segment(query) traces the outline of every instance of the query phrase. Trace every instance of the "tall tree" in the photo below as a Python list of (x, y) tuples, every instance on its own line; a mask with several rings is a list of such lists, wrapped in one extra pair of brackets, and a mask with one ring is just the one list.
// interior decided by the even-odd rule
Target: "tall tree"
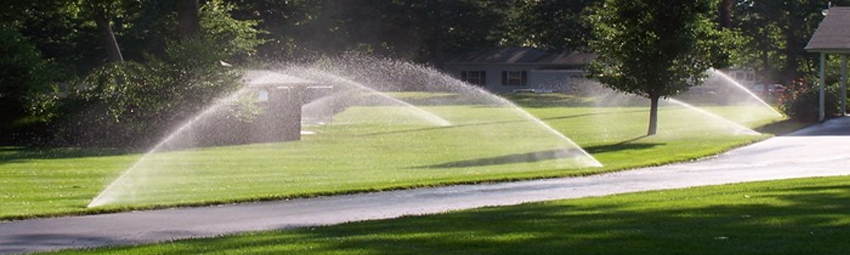
[(732, 28), (732, 13), (734, 0), (720, 0), (718, 4), (718, 23), (721, 28)]
[[(0, 108), (3, 112), (0, 116), (0, 133), (2, 133), (15, 122), (27, 116), (33, 115), (40, 97), (50, 91), (52, 74), (55, 72), (49, 68), (50, 63), (39, 54), (36, 48), (26, 42), (25, 38), (13, 29), (4, 25), (0, 25)], [(7, 138), (8, 134), (3, 134), (0, 138), (0, 143)]]
[(590, 68), (590, 74), (599, 80), (604, 86), (620, 91), (649, 98), (651, 103), (648, 136), (657, 134), (658, 106), (660, 99), (676, 95), (700, 84), (708, 68), (725, 66), (726, 55), (722, 42), (722, 33), (715, 29), (716, 25), (712, 21), (715, 0), (684, 1), (673, 3), (663, 0), (606, 0), (604, 7), (598, 9), (590, 18), (595, 38), (590, 44), (598, 56)]
[(102, 44), (106, 52), (108, 62), (119, 63), (125, 61), (122, 54), (114, 32), (112, 28), (112, 18), (116, 8), (119, 4), (119, 0), (93, 0), (91, 1), (86, 1), (85, 6), (88, 10), (97, 27), (101, 34), (101, 38)]
[(783, 83), (798, 78), (816, 69), (817, 55), (807, 53), (803, 48), (813, 33), (822, 18), (821, 10), (825, 9), (830, 2), (840, 5), (850, 5), (850, 1), (846, 0), (786, 0), (768, 1), (746, 0), (734, 0), (731, 16), (732, 27), (740, 32), (748, 40), (748, 45), (740, 51), (746, 58), (738, 65), (754, 67), (763, 77), (763, 83)]
[(521, 44), (562, 51), (585, 50), (591, 37), (591, 26), (585, 22), (584, 18), (588, 13), (589, 7), (601, 4), (605, 0), (542, 0), (538, 1), (531, 1), (522, 8), (522, 13), (517, 19), (517, 29), (514, 35)]
[(199, 8), (198, 0), (176, 0), (176, 7), (178, 19), (178, 32), (180, 37), (184, 39), (193, 37), (199, 33), (201, 29), (200, 21)]

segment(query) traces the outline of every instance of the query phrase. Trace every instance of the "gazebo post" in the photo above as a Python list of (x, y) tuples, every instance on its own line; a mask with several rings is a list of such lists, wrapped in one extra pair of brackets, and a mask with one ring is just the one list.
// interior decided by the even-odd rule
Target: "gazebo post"
[(840, 93), (841, 99), (841, 116), (846, 116), (847, 98), (847, 86), (848, 80), (847, 59), (848, 55), (841, 55), (841, 74), (842, 72), (841, 81), (841, 89)]
[(823, 123), (825, 116), (825, 64), (826, 54), (823, 52), (820, 53), (819, 82), (819, 88), (818, 121)]
[(846, 25), (850, 23), (850, 7), (830, 6), (821, 13), (825, 16), (818, 26), (805, 48), (806, 51), (820, 53), (819, 86), (819, 92), (818, 119), (821, 123), (825, 118), (825, 93), (826, 81), (825, 77), (826, 59), (826, 54), (836, 54), (841, 57), (842, 67), (840, 102), (842, 109), (839, 114), (846, 117), (847, 65), (848, 54), (850, 54), (850, 26)]

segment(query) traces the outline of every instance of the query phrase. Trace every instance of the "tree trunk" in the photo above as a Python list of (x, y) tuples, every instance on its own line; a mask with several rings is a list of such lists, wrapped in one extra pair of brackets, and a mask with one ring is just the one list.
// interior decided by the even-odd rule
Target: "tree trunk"
[(799, 66), (798, 62), (799, 50), (804, 47), (799, 46), (797, 39), (799, 38), (797, 34), (799, 29), (801, 29), (801, 22), (796, 13), (798, 6), (792, 1), (788, 1), (785, 9), (789, 11), (786, 17), (789, 23), (787, 27), (785, 27), (785, 43), (784, 52), (786, 56), (784, 69), (781, 83), (786, 84), (792, 80), (800, 76), (798, 68)]
[(721, 28), (732, 28), (732, 20), (731, 16), (733, 4), (733, 0), (721, 0), (718, 6), (718, 12), (719, 24)]
[(649, 128), (648, 129), (647, 136), (651, 136), (656, 135), (657, 131), (658, 113), (658, 107), (660, 96), (650, 96), (651, 103), (650, 110)]
[(433, 18), (435, 24), (434, 27), (434, 41), (433, 50), (434, 66), (437, 68), (442, 68), (445, 56), (444, 57), (445, 43), (445, 37), (444, 35), (445, 31), (444, 20), (445, 16), (442, 4), (440, 0), (434, 0), (433, 3), (434, 10), (435, 10)]
[(112, 63), (119, 63), (124, 61), (123, 57), (114, 34), (113, 30), (111, 28), (111, 20), (106, 10), (99, 9), (95, 11), (94, 20), (98, 28), (101, 32), (102, 42), (107, 54), (107, 60)]
[(761, 74), (762, 76), (760, 81), (763, 85), (762, 95), (766, 97), (769, 93), (768, 89), (767, 84), (772, 84), (775, 79), (773, 76), (773, 72), (771, 71), (768, 51), (765, 46), (760, 51), (760, 58), (762, 66)]
[(193, 37), (199, 33), (201, 29), (200, 24), (199, 11), (199, 7), (198, 0), (177, 0), (178, 26), (178, 31), (180, 39), (184, 39)]

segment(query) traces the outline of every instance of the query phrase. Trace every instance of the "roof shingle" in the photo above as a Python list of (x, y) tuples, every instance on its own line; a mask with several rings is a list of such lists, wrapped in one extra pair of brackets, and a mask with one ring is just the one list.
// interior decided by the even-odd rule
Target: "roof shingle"
[(805, 48), (807, 51), (831, 53), (850, 53), (850, 7), (833, 7), (828, 10), (828, 14), (824, 18), (819, 25), (817, 29)]

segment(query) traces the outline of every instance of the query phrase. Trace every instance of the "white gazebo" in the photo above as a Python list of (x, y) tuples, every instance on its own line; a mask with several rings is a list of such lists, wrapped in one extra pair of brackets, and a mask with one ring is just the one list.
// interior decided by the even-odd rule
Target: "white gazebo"
[(807, 51), (820, 53), (819, 86), (819, 93), (818, 120), (823, 121), (825, 117), (825, 76), (826, 54), (840, 55), (841, 59), (841, 71), (842, 75), (841, 80), (841, 114), (846, 115), (846, 104), (847, 77), (848, 73), (847, 68), (847, 58), (850, 53), (850, 7), (841, 7), (833, 6), (823, 12), (825, 16), (805, 48)]

